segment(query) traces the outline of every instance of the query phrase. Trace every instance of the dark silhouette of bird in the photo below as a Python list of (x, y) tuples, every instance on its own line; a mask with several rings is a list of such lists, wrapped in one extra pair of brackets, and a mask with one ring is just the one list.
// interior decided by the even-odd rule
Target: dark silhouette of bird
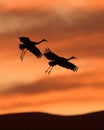
[(58, 65), (67, 69), (69, 69), (75, 72), (76, 71), (78, 70), (78, 67), (72, 63), (71, 62), (67, 62), (72, 59), (77, 59), (77, 58), (73, 56), (68, 59), (67, 59), (63, 57), (61, 57), (52, 52), (48, 47), (46, 50), (45, 48), (44, 55), (48, 60), (52, 60), (49, 62), (50, 67), (49, 65), (49, 68), (44, 72), (49, 74), (52, 70), (55, 65)]
[(42, 55), (41, 51), (35, 46), (43, 42), (48, 41), (46, 39), (42, 39), (41, 41), (36, 42), (32, 41), (27, 37), (19, 37), (19, 39), (22, 43), (23, 44), (19, 44), (19, 49), (23, 51), (22, 52), (20, 58), (22, 61), (23, 59), (25, 54), (28, 49), (31, 53), (32, 53), (38, 58), (40, 58)]

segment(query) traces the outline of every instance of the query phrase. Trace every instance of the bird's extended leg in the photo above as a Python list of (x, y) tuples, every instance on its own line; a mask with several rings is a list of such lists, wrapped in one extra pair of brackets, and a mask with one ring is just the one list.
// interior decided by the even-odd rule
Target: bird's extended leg
[(49, 75), (52, 70), (53, 68), (53, 65), (48, 72)]
[(21, 55), (20, 54), (20, 59), (23, 61), (24, 56), (27, 50), (28, 49), (23, 49)]
[(50, 65), (49, 68), (44, 72), (47, 73), (48, 71), (51, 67)]
[(53, 66), (49, 66), (49, 67), (45, 72), (45, 73), (49, 72), (47, 73), (50, 74), (51, 70), (52, 72)]
[(23, 62), (24, 50), (23, 48), (21, 55), (20, 54), (20, 58)]

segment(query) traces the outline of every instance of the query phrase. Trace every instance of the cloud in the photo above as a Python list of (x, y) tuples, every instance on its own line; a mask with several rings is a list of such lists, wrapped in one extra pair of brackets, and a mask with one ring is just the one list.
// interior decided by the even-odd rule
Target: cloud
[[(89, 87), (98, 89), (96, 88), (102, 88), (104, 83), (103, 81), (104, 80), (100, 78), (98, 79), (98, 77), (97, 72), (85, 72), (87, 73), (77, 74), (79, 73), (60, 76), (56, 76), (50, 77), (52, 76), (45, 78), (41, 79), (36, 82), (26, 85), (22, 84), (12, 86), (10, 89), (6, 90), (3, 92), (1, 92), (1, 95), (10, 94), (10, 95), (13, 94), (36, 94), (49, 92), (54, 91), (61, 91), (73, 89), (80, 88), (84, 88)], [(98, 80), (96, 80), (97, 78)]]
[(0, 16), (1, 18), (0, 25), (2, 25), (1, 33), (6, 33), (6, 30), (8, 30), (8, 32), (12, 32), (18, 30), (28, 29), (32, 31), (35, 29), (36, 29), (36, 31), (45, 29), (46, 32), (49, 33), (53, 33), (57, 34), (58, 33), (62, 35), (65, 33), (65, 34), (69, 33), (72, 35), (73, 33), (78, 35), (83, 33), (85, 34), (97, 32), (103, 32), (104, 28), (103, 23), (104, 23), (104, 19), (103, 16), (104, 12), (103, 10), (97, 11), (94, 10), (94, 11), (83, 9), (76, 9), (73, 11), (63, 9), (61, 10), (52, 10), (46, 11), (48, 10), (42, 10), (38, 8), (39, 9), (35, 9), (24, 11), (18, 11), (1, 12)]
[[(50, 47), (57, 48), (55, 49), (59, 48), (59, 51), (61, 50), (62, 53), (63, 49), (63, 45), (65, 50), (64, 53), (69, 53), (69, 51), (73, 51), (75, 54), (74, 49), (75, 51), (77, 50), (78, 51), (77, 55), (81, 55), (86, 56), (89, 52), (91, 57), (95, 56), (101, 57), (103, 56), (103, 48), (104, 38), (103, 40), (104, 27), (103, 22), (104, 24), (104, 20), (103, 13), (104, 15), (104, 10), (95, 10), (77, 9), (73, 11), (66, 10), (62, 9), (62, 11), (58, 10), (54, 10), (46, 11), (47, 10), (42, 11), (41, 9), (31, 9), (33, 10), (21, 11), (17, 11), (1, 12), (0, 17), (1, 18), (0, 25), (1, 26), (0, 33), (1, 36), (8, 36), (10, 40), (13, 36), (17, 36), (24, 35), (30, 35), (32, 38), (35, 35), (36, 38), (45, 37), (51, 42)], [(58, 47), (61, 44), (61, 48)], [(9, 41), (11, 42), (10, 45), (13, 41)]]

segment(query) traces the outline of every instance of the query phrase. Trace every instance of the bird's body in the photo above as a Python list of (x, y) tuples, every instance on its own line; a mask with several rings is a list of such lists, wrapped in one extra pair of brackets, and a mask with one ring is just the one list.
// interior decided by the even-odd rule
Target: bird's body
[[(57, 55), (51, 51), (50, 50), (49, 48), (45, 50), (44, 55), (47, 59), (51, 60), (49, 63), (50, 67), (45, 71), (49, 73), (50, 73), (52, 69), (55, 65), (58, 65), (67, 69), (69, 69), (75, 72), (76, 71), (78, 70), (78, 67), (72, 63), (67, 61), (73, 59), (78, 59), (76, 57), (72, 56), (71, 58), (67, 59), (63, 57), (61, 57)], [(49, 71), (49, 69), (50, 69), (50, 70)]]
[(23, 50), (22, 51), (22, 53), (20, 57), (23, 61), (24, 54), (26, 53), (27, 49), (28, 50), (38, 58), (40, 58), (42, 55), (41, 51), (34, 45), (36, 45), (42, 43), (40, 42), (48, 41), (44, 39), (38, 42), (31, 41), (28, 37), (19, 37), (19, 38), (22, 43), (23, 44), (19, 44), (19, 49)]
[(49, 65), (53, 66), (58, 65), (67, 69), (71, 69), (72, 70), (76, 67), (73, 63), (69, 62), (68, 61), (68, 60), (62, 57), (59, 58), (59, 59), (49, 62)]

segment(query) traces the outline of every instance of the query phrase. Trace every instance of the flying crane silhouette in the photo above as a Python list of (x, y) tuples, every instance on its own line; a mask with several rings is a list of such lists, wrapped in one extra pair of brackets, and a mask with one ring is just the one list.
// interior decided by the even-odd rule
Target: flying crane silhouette
[(49, 62), (50, 67), (49, 65), (49, 68), (44, 72), (49, 74), (52, 70), (55, 65), (59, 65), (60, 66), (71, 70), (75, 72), (76, 71), (78, 70), (78, 67), (72, 63), (67, 61), (73, 59), (77, 59), (77, 58), (73, 56), (68, 59), (67, 59), (63, 57), (61, 57), (52, 52), (49, 48), (45, 49), (44, 54), (44, 55), (48, 60), (52, 60)]
[(28, 49), (31, 53), (32, 53), (38, 58), (40, 58), (42, 55), (41, 51), (35, 46), (43, 42), (48, 41), (46, 39), (42, 39), (41, 41), (36, 42), (32, 41), (27, 37), (19, 37), (19, 39), (22, 43), (23, 44), (20, 43), (19, 45), (19, 49), (23, 51), (22, 52), (20, 58), (22, 61), (23, 59), (25, 54)]

